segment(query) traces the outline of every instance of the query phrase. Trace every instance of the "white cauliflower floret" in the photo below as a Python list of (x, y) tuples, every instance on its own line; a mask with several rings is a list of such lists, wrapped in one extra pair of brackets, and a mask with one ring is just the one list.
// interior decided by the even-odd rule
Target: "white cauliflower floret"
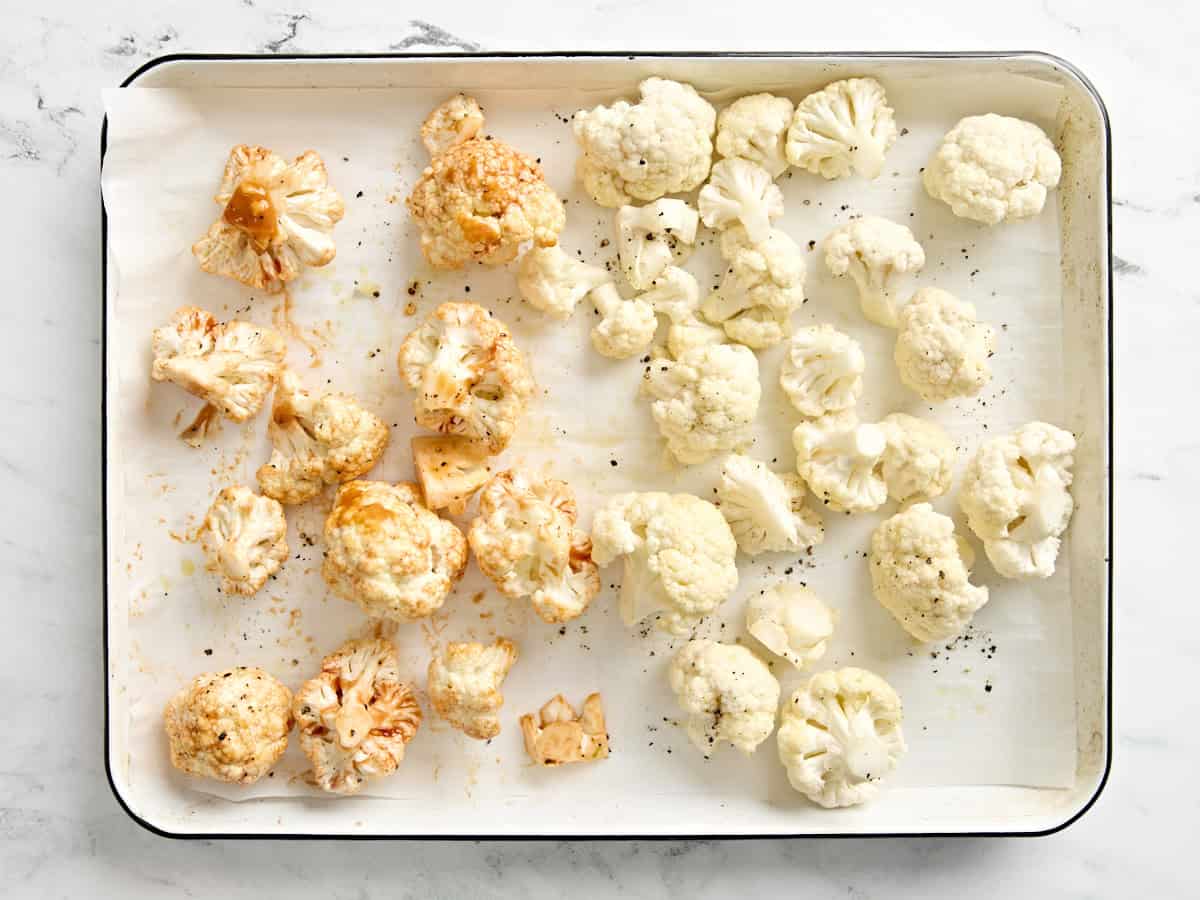
[(699, 216), (707, 227), (723, 230), (735, 222), (740, 222), (752, 244), (759, 244), (765, 241), (771, 230), (771, 221), (784, 213), (782, 193), (766, 169), (744, 159), (735, 158), (721, 160), (713, 165), (708, 183), (698, 193)]
[(403, 342), (397, 357), (401, 378), (415, 393), (414, 402), (417, 424), (443, 433), (458, 434), (485, 445), (491, 453), (498, 453), (507, 446), (535, 388), (524, 355), (517, 349), (506, 326), (485, 309), (475, 303), (453, 302), (440, 304)]
[(1009, 578), (1048, 577), (1054, 573), (1061, 540), (1074, 509), (1070, 491), (1075, 440), (1071, 433), (1044, 422), (1031, 422), (1011, 434), (988, 441), (975, 454), (965, 471), (958, 499), (972, 530), (984, 543), (986, 554), (998, 573)]
[(431, 704), (437, 713), (455, 728), (478, 740), (489, 740), (497, 736), (501, 729), (498, 713), (504, 701), (500, 686), (518, 657), (517, 645), (505, 638), (498, 638), (490, 645), (473, 642), (450, 642), (443, 653), (435, 654), (428, 667), (427, 690)]
[(391, 775), (404, 758), (406, 744), (413, 739), (423, 717), (411, 686), (400, 679), (396, 649), (386, 638), (350, 640), (322, 660), (320, 673), (297, 691), (293, 704), (300, 745), (312, 764), (313, 782), (324, 791), (348, 795), (358, 793), (369, 779)]
[(766, 93), (761, 93), (740, 98), (721, 111), (717, 119), (716, 151), (723, 157), (744, 159), (761, 166), (769, 172), (772, 178), (778, 178), (789, 166), (786, 156), (786, 139), (794, 108), (791, 100)]
[(668, 351), (676, 359), (690, 348), (726, 342), (724, 332), (701, 321), (697, 315), (699, 307), (699, 286), (695, 276), (678, 266), (669, 266), (651, 282), (650, 288), (641, 294), (637, 299), (650, 305), (654, 312), (667, 318), (670, 322), (666, 343)]
[(274, 573), (279, 570), (289, 553), (286, 537), (287, 526), (282, 506), (276, 500), (254, 494), (249, 488), (240, 485), (225, 488), (218, 495), (206, 515), (200, 533), (202, 546), (208, 560), (207, 569), (222, 576), (221, 589), (227, 593), (247, 596), (256, 593)]
[(852, 409), (862, 392), (865, 357), (859, 343), (829, 324), (800, 328), (790, 338), (780, 371), (780, 384), (794, 407), (803, 415), (815, 418)]
[(719, 508), (728, 522), (740, 549), (749, 556), (767, 552), (798, 551), (821, 543), (824, 538), (824, 529), (819, 514), (805, 506), (805, 485), (797, 474), (775, 474), (763, 463), (743, 455), (731, 454), (724, 461), (716, 494)]
[(866, 179), (875, 179), (882, 171), (886, 153), (898, 136), (893, 110), (889, 105), (882, 85), (873, 78), (853, 78), (835, 82), (804, 98), (797, 106), (786, 144), (787, 159), (791, 164), (828, 179), (841, 178), (853, 171)]
[(902, 309), (894, 354), (901, 381), (928, 402), (938, 402), (957, 397), (969, 397), (978, 394), (991, 378), (989, 359), (992, 354), (994, 331), (991, 325), (977, 321), (974, 305), (959, 300), (951, 294), (936, 288), (924, 288), (916, 293)]
[(266, 774), (285, 752), (293, 723), (291, 691), (260, 668), (238, 667), (233, 669), (199, 675), (168, 702), (163, 713), (172, 766), (187, 774), (242, 785), (252, 784)]
[(791, 333), (791, 314), (805, 302), (804, 283), (806, 268), (799, 246), (784, 232), (772, 229), (761, 243), (752, 242), (745, 228), (735, 224), (721, 235), (720, 250), (728, 265), (720, 287), (703, 302), (701, 310), (706, 319), (723, 327), (729, 338), (754, 349), (760, 349), (774, 345)]
[(612, 276), (604, 267), (591, 265), (569, 256), (559, 245), (548, 247), (534, 247), (525, 253), (518, 266), (517, 283), (522, 297), (528, 304), (554, 318), (567, 320), (584, 296), (597, 287), (613, 280)]
[(923, 642), (947, 640), (961, 634), (975, 614), (988, 600), (988, 588), (969, 584), (969, 570), (973, 555), (965, 541), (955, 534), (953, 520), (934, 511), (928, 503), (918, 503), (886, 520), (872, 534), (868, 564), (875, 596), (909, 634)]
[(793, 788), (824, 808), (838, 808), (860, 804), (872, 799), (878, 792), (879, 782), (893, 771), (907, 749), (902, 730), (902, 703), (893, 688), (879, 676), (863, 669), (847, 668), (817, 673), (783, 705), (777, 740), (779, 755)]
[(431, 156), (435, 156), (451, 147), (474, 138), (482, 131), (484, 124), (483, 112), (475, 98), (459, 93), (442, 103), (431, 112), (422, 125), (420, 132), (422, 142)]
[(707, 178), (711, 162), (716, 114), (712, 105), (698, 95), (692, 86), (652, 76), (639, 84), (640, 102), (631, 104), (623, 100), (574, 113), (573, 129), (582, 152), (576, 171), (589, 195), (602, 206), (616, 207), (636, 199), (647, 203), (666, 194), (690, 192)]
[(1043, 210), (1048, 191), (1058, 186), (1061, 175), (1061, 160), (1052, 142), (1038, 126), (1020, 119), (993, 114), (966, 117), (959, 121), (945, 136), (923, 173), (924, 186), (930, 196), (949, 205), (955, 215), (990, 225), (1035, 216)]
[(269, 431), (273, 449), (270, 460), (256, 472), (260, 488), (265, 495), (286, 504), (302, 503), (316, 496), (326, 484), (342, 483), (363, 475), (373, 467), (387, 447), (390, 435), (386, 425), (375, 415), (362, 407), (354, 397), (340, 393), (327, 393), (315, 398), (304, 389), (295, 375), (285, 369), (275, 392)]
[(374, 481), (352, 481), (340, 487), (324, 527), (326, 550), (321, 576), (336, 594), (359, 605), (368, 616), (406, 621), (429, 616), (439, 608), (466, 568), (468, 543), (457, 527), (423, 507), (417, 486), (406, 483), (392, 484)]
[(887, 499), (887, 488), (881, 473), (883, 455), (886, 448), (885, 434), (878, 425), (857, 423), (853, 412), (827, 416), (812, 422), (803, 422), (793, 431), (793, 444), (797, 454), (797, 470), (814, 494), (833, 511), (854, 513), (878, 509)]
[(592, 557), (599, 566), (607, 566), (618, 557), (625, 556), (623, 581), (618, 605), (624, 622), (631, 626), (657, 611), (661, 613), (658, 626), (676, 635), (686, 634), (725, 600), (737, 586), (738, 575), (735, 560), (737, 546), (728, 524), (715, 506), (691, 495), (653, 492), (620, 494), (609, 499), (593, 518)]
[(622, 206), (614, 217), (619, 262), (624, 276), (631, 287), (637, 290), (646, 290), (667, 267), (684, 263), (690, 255), (696, 236), (699, 220), (699, 213), (684, 201), (677, 199), (663, 199), (641, 207)]
[(890, 497), (902, 504), (916, 501), (931, 500), (946, 493), (950, 488), (957, 451), (955, 445), (940, 425), (905, 414), (895, 413), (886, 417), (879, 423), (884, 432), (887, 444), (882, 460), (882, 474)]
[(607, 758), (609, 753), (609, 744), (601, 695), (594, 692), (586, 697), (579, 714), (562, 695), (558, 694), (545, 704), (536, 715), (524, 714), (519, 721), (527, 753), (532, 761), (539, 766), (548, 767)]
[(839, 616), (821, 601), (816, 594), (804, 586), (785, 582), (750, 597), (747, 607), (746, 620), (747, 631), (772, 653), (786, 659), (801, 670), (823, 657)]
[(588, 295), (601, 319), (591, 330), (590, 337), (594, 349), (603, 356), (614, 359), (626, 359), (644, 351), (652, 343), (658, 324), (653, 307), (638, 297), (627, 299), (621, 297), (615, 285), (610, 282), (599, 286)]
[(769, 737), (774, 728), (781, 687), (765, 663), (746, 647), (698, 639), (689, 641), (674, 656), (668, 670), (669, 682), (682, 710), (687, 714), (686, 731), (691, 742), (707, 757), (713, 753), (718, 742), (730, 742), (743, 753), (750, 754)]
[(452, 515), (461, 515), (465, 510), (468, 501), (490, 477), (487, 448), (458, 435), (424, 435), (412, 437), (411, 446), (415, 469), (425, 505), (433, 511), (445, 509)]
[(344, 214), (343, 200), (328, 184), (327, 172), (320, 156), (310, 149), (289, 164), (266, 148), (239, 144), (231, 151), (215, 201), (224, 208), (221, 216), (191, 249), (204, 271), (230, 277), (248, 286), (275, 293), (301, 274), (305, 266), (318, 267), (331, 263), (337, 251), (331, 231)]
[(751, 430), (761, 395), (757, 360), (751, 350), (739, 345), (708, 345), (687, 350), (676, 360), (656, 360), (644, 378), (642, 389), (652, 398), (651, 413), (675, 459), (686, 465), (700, 463), (721, 452), (740, 450), (752, 441)]
[(482, 573), (492, 580), (505, 596), (516, 599), (529, 598), (537, 614), (548, 623), (563, 623), (581, 615), (600, 588), (598, 569), (591, 557), (591, 543), (588, 534), (576, 528), (577, 510), (574, 494), (567, 483), (553, 478), (540, 478), (522, 470), (511, 470), (496, 474), (480, 493), (479, 512), (468, 533), (469, 544)]
[(824, 261), (830, 273), (836, 277), (850, 275), (856, 284), (863, 313), (873, 323), (895, 328), (898, 322), (896, 297), (891, 282), (893, 276), (917, 272), (926, 264), (924, 250), (907, 227), (877, 216), (865, 216), (835, 228), (824, 239)]

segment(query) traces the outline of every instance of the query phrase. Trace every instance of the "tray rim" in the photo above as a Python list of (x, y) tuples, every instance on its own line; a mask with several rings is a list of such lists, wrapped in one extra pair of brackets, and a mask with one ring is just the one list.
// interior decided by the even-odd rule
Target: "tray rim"
[[(498, 834), (334, 834), (315, 832), (189, 832), (164, 829), (134, 811), (123, 795), (113, 772), (110, 734), (111, 710), (109, 655), (108, 400), (108, 223), (102, 193), (100, 199), (101, 334), (100, 381), (102, 605), (102, 670), (104, 682), (104, 725), (102, 734), (105, 778), (118, 805), (138, 826), (159, 837), (180, 840), (496, 841), (751, 840), (1026, 837), (1048, 837), (1074, 825), (1093, 808), (1108, 784), (1113, 764), (1114, 504), (1115, 387), (1112, 165), (1112, 130), (1108, 108), (1092, 81), (1075, 65), (1057, 54), (1034, 50), (980, 51), (659, 51), (580, 50), (514, 51), (393, 52), (263, 53), (187, 52), (158, 55), (138, 67), (119, 84), (120, 89), (130, 88), (151, 70), (173, 63), (371, 61), (402, 60), (438, 61), (452, 59), (604, 59), (621, 60), (686, 58), (709, 59), (888, 59), (965, 60), (1030, 58), (1060, 69), (1073, 78), (1095, 103), (1102, 123), (1105, 151), (1104, 233), (1106, 240), (1106, 271), (1107, 441), (1106, 593), (1105, 686), (1104, 711), (1105, 733), (1103, 770), (1090, 796), (1059, 823), (1043, 829), (901, 832), (839, 832), (775, 834), (646, 834), (630, 833), (598, 835)], [(98, 174), (102, 174), (107, 147), (107, 114), (101, 124)]]

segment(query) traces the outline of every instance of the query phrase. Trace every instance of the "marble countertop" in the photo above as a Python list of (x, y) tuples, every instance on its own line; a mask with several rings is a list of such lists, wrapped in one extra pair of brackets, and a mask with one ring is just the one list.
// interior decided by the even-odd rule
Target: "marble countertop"
[[(682, 14), (680, 4), (603, 0), (548, 5), (525, 0), (445, 6), (372, 2), (350, 5), (312, 0), (211, 0), (207, 3), (44, 0), (0, 10), (0, 184), (14, 214), (0, 219), (1, 370), (0, 489), (14, 515), (0, 518), (0, 589), (8, 611), (0, 642), (6, 745), (0, 782), (0, 896), (245, 897), (275, 895), (339, 897), (590, 896), (840, 895), (852, 897), (1009, 896), (1027, 889), (1054, 896), (1181, 896), (1198, 891), (1187, 836), (1200, 804), (1191, 767), (1200, 756), (1200, 725), (1189, 697), (1200, 653), (1200, 607), (1173, 575), (1189, 552), (1185, 528), (1200, 500), (1200, 419), (1174, 413), (1200, 377), (1190, 333), (1200, 326), (1200, 295), (1189, 267), (1200, 250), (1200, 165), (1191, 110), (1200, 85), (1194, 50), (1200, 31), (1200, 11), (1090, 0), (1016, 0), (972, 14), (958, 1), (880, 5), (879, 12), (787, 2), (718, 5), (701, 16)], [(99, 93), (155, 55), (181, 51), (486, 50), (543, 49), (1041, 49), (1065, 56), (1092, 78), (1108, 105), (1114, 129), (1117, 296), (1117, 721), (1114, 770), (1106, 791), (1089, 814), (1061, 835), (1039, 840), (963, 840), (631, 843), (336, 844), (173, 842), (152, 837), (127, 818), (108, 791), (101, 753), (99, 426)]]

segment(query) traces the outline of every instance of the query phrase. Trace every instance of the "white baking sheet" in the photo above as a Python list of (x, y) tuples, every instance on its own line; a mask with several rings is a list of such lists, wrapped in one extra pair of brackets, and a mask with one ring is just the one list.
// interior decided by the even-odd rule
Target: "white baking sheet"
[[(550, 323), (521, 303), (511, 270), (434, 274), (423, 263), (402, 201), (426, 160), (415, 133), (426, 111), (443, 96), (426, 90), (127, 90), (105, 92), (109, 143), (102, 180), (110, 247), (110, 378), (117, 380), (110, 409), (110, 520), (112, 609), (129, 627), (115, 630), (115, 689), (127, 693), (128, 758), (117, 761), (135, 792), (188, 802), (191, 791), (227, 798), (316, 795), (299, 777), (306, 763), (295, 742), (270, 778), (244, 790), (179, 776), (168, 764), (159, 716), (166, 699), (197, 672), (239, 664), (262, 665), (294, 689), (314, 672), (322, 655), (370, 625), (357, 607), (328, 593), (320, 577), (321, 527), (329, 496), (288, 511), (292, 559), (254, 599), (224, 598), (188, 536), (222, 485), (247, 483), (267, 456), (266, 414), (242, 427), (227, 423), (205, 449), (192, 450), (175, 437), (200, 404), (172, 385), (150, 383), (149, 334), (180, 304), (202, 305), (220, 316), (271, 322), (279, 301), (199, 271), (188, 248), (220, 211), (211, 199), (230, 145), (260, 142), (289, 157), (311, 147), (321, 153), (346, 203), (336, 262), (293, 283), (293, 318), (305, 337), (291, 342), (289, 359), (310, 387), (352, 391), (392, 424), (392, 446), (372, 478), (410, 479), (411, 400), (395, 375), (395, 351), (406, 332), (440, 301), (465, 297), (497, 311), (529, 355), (542, 392), (503, 461), (546, 466), (575, 485), (585, 524), (603, 495), (626, 490), (684, 490), (711, 495), (716, 463), (682, 470), (665, 465), (646, 402), (637, 395), (642, 365), (601, 359), (589, 347), (590, 311), (581, 308), (567, 325)], [(685, 832), (690, 803), (745, 812), (765, 803), (798, 816), (822, 815), (789, 790), (771, 740), (749, 759), (727, 747), (706, 763), (674, 724), (676, 709), (663, 674), (675, 642), (656, 630), (625, 630), (614, 608), (620, 566), (603, 571), (605, 589), (582, 618), (563, 627), (545, 625), (524, 606), (501, 598), (472, 564), (460, 587), (433, 621), (396, 629), (403, 669), (422, 689), (431, 646), (452, 639), (512, 636), (523, 654), (505, 684), (504, 731), (487, 745), (467, 740), (429, 714), (397, 775), (371, 784), (371, 794), (402, 799), (409, 808), (581, 805), (646, 794), (674, 798)], [(897, 789), (955, 785), (1071, 786), (1075, 778), (1076, 730), (1067, 549), (1051, 580), (1017, 584), (994, 576), (981, 552), (976, 577), (993, 591), (969, 635), (949, 647), (913, 644), (873, 599), (863, 558), (871, 529), (895, 508), (891, 503), (875, 515), (826, 515), (827, 539), (811, 557), (739, 557), (740, 588), (700, 633), (750, 642), (741, 623), (746, 596), (783, 578), (807, 582), (842, 614), (830, 652), (818, 667), (862, 665), (886, 677), (903, 696), (910, 751), (891, 783)], [(1023, 115), (1052, 129), (1060, 91), (1032, 79), (1020, 94), (979, 77), (968, 83), (888, 82), (899, 125), (905, 127), (878, 182), (826, 181), (797, 171), (780, 179), (788, 212), (778, 225), (804, 244), (855, 214), (874, 212), (909, 224), (926, 248), (928, 264), (918, 283), (946, 288), (975, 303), (982, 318), (1000, 326), (993, 381), (980, 397), (927, 410), (895, 380), (890, 333), (864, 322), (850, 283), (830, 280), (816, 252), (809, 254), (808, 296), (796, 323), (830, 322), (861, 340), (868, 355), (866, 390), (858, 411), (866, 421), (900, 410), (939, 419), (961, 442), (963, 460), (983, 438), (1034, 418), (1064, 421), (1057, 209), (1053, 203), (1034, 221), (987, 230), (961, 222), (923, 195), (917, 173), (941, 134), (962, 115), (985, 111)], [(572, 180), (576, 150), (565, 116), (613, 96), (562, 88), (541, 90), (475, 90), (488, 114), (488, 130), (538, 157), (568, 207), (564, 246), (596, 262), (612, 256), (610, 212), (593, 205)], [(544, 773), (527, 765), (515, 719), (560, 691), (576, 702), (593, 689), (604, 693), (614, 754), (602, 764)], [(759, 355), (764, 392), (753, 455), (791, 467), (790, 429), (797, 419), (777, 386), (779, 348)], [(703, 280), (715, 263), (715, 247), (703, 246), (687, 266)], [(779, 661), (774, 667), (786, 693), (803, 678)], [(782, 90), (798, 100), (815, 82)], [(546, 813), (535, 814), (529, 830), (545, 830)]]

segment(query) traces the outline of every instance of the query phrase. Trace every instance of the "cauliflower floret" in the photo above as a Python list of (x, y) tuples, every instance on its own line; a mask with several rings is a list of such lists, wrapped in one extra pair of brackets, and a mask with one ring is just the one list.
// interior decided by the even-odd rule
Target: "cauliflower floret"
[(467, 541), (457, 527), (422, 506), (417, 486), (407, 483), (392, 484), (374, 481), (352, 481), (340, 487), (324, 527), (326, 550), (321, 576), (337, 595), (357, 603), (368, 616), (407, 621), (431, 615), (440, 607), (467, 567)]
[(668, 669), (669, 682), (682, 710), (688, 715), (686, 730), (691, 742), (707, 757), (713, 753), (716, 743), (728, 741), (745, 754), (750, 754), (773, 732), (781, 687), (765, 663), (746, 647), (698, 639), (689, 641), (675, 655)]
[(657, 360), (643, 379), (642, 390), (652, 398), (651, 414), (667, 442), (668, 451), (681, 463), (687, 465), (700, 463), (723, 451), (738, 451), (752, 442), (751, 430), (761, 395), (757, 359), (748, 348), (738, 345), (708, 345), (689, 349), (676, 360)]
[(824, 808), (846, 807), (869, 801), (877, 794), (880, 781), (892, 772), (907, 749), (901, 726), (902, 708), (900, 699), (890, 684), (871, 672), (853, 667), (817, 673), (783, 705), (777, 737), (779, 756), (793, 788)]
[(601, 284), (588, 295), (601, 319), (591, 330), (590, 337), (594, 349), (603, 356), (614, 359), (626, 359), (643, 351), (652, 343), (657, 327), (657, 320), (652, 306), (639, 298), (622, 299), (614, 283)]
[(501, 684), (518, 656), (517, 645), (505, 638), (497, 638), (490, 647), (477, 642), (450, 642), (442, 654), (435, 654), (428, 668), (427, 689), (430, 701), (437, 713), (454, 727), (474, 739), (489, 740), (498, 735), (501, 729), (498, 713), (504, 701)]
[(930, 196), (949, 205), (955, 215), (990, 225), (1035, 216), (1043, 210), (1048, 191), (1058, 186), (1061, 175), (1061, 160), (1052, 142), (1038, 126), (1020, 119), (993, 114), (962, 118), (946, 135), (923, 172), (924, 187)]
[(714, 610), (736, 589), (738, 575), (735, 560), (737, 545), (728, 524), (715, 506), (691, 495), (653, 492), (614, 495), (593, 517), (592, 557), (599, 566), (606, 566), (621, 556), (625, 557), (623, 580), (619, 601), (620, 614), (626, 625), (632, 626), (653, 613), (660, 612), (658, 626), (676, 635), (685, 635)]
[(266, 774), (285, 752), (293, 723), (291, 692), (282, 684), (260, 668), (237, 667), (233, 669), (199, 675), (168, 702), (163, 713), (172, 766), (189, 775), (207, 777), (229, 783), (250, 785)]
[(395, 771), (404, 757), (406, 744), (413, 739), (423, 717), (411, 686), (400, 680), (396, 647), (385, 638), (350, 640), (322, 660), (320, 673), (301, 687), (292, 704), (298, 728), (300, 746), (312, 764), (313, 781), (323, 790), (348, 795), (358, 793), (369, 778), (385, 777)]
[(413, 437), (411, 443), (414, 465), (425, 504), (431, 510), (446, 510), (452, 515), (461, 515), (465, 510), (468, 501), (490, 477), (487, 447), (457, 435), (426, 435)]
[(959, 300), (951, 294), (936, 288), (924, 288), (915, 294), (900, 312), (900, 326), (893, 354), (901, 381), (928, 402), (937, 402), (956, 397), (969, 397), (978, 394), (992, 377), (988, 358), (992, 355), (994, 331), (991, 325), (977, 321), (974, 305)]
[(887, 488), (881, 473), (883, 455), (887, 446), (884, 431), (878, 425), (857, 423), (855, 415), (851, 412), (826, 416), (812, 422), (803, 422), (793, 430), (793, 445), (797, 454), (797, 470), (814, 494), (833, 511), (855, 513), (877, 509), (887, 500)]
[(862, 392), (865, 357), (859, 343), (829, 324), (803, 327), (791, 336), (780, 370), (780, 384), (792, 404), (802, 415), (815, 418), (852, 409)]
[(713, 165), (708, 183), (698, 193), (699, 216), (707, 227), (723, 230), (735, 222), (740, 222), (746, 232), (751, 244), (762, 244), (771, 231), (771, 221), (784, 213), (782, 193), (766, 169), (744, 159), (735, 158), (721, 160)]
[(408, 211), (421, 230), (420, 247), (428, 263), (439, 269), (458, 269), (472, 261), (492, 266), (503, 265), (516, 257), (522, 244), (531, 241), (538, 246), (554, 246), (566, 221), (562, 202), (546, 183), (540, 165), (500, 140), (476, 138), (452, 145), (433, 157), (407, 199)]
[(824, 656), (838, 618), (837, 613), (824, 604), (811, 590), (804, 586), (785, 582), (751, 597), (747, 606), (746, 621), (747, 631), (775, 655), (783, 657), (801, 670)]
[(669, 266), (651, 282), (651, 287), (636, 299), (649, 304), (656, 314), (665, 316), (670, 321), (666, 344), (671, 357), (678, 358), (690, 348), (726, 342), (724, 332), (701, 321), (697, 315), (699, 307), (699, 286), (695, 277), (684, 269), (674, 266)]
[(699, 220), (699, 213), (684, 201), (676, 199), (663, 199), (642, 207), (622, 206), (614, 217), (619, 262), (627, 283), (636, 290), (645, 290), (669, 266), (682, 264), (690, 255), (696, 236)]
[(873, 78), (853, 78), (835, 82), (804, 98), (797, 106), (786, 144), (787, 159), (791, 164), (828, 179), (844, 177), (852, 171), (867, 179), (874, 179), (881, 173), (886, 153), (898, 136), (893, 110), (889, 105), (882, 85)]
[(519, 721), (528, 755), (535, 764), (545, 767), (608, 758), (609, 746), (601, 695), (594, 692), (585, 698), (581, 713), (577, 713), (560, 693), (545, 704), (536, 715), (524, 714)]
[(233, 422), (243, 422), (257, 414), (281, 372), (287, 343), (274, 329), (234, 320), (220, 325), (208, 311), (195, 307), (180, 307), (169, 323), (155, 330), (152, 337), (154, 359), (151, 374), (154, 381), (170, 381), (203, 400)]
[(331, 232), (344, 215), (343, 200), (328, 184), (327, 172), (320, 156), (310, 149), (289, 164), (265, 147), (238, 145), (231, 151), (215, 201), (224, 208), (221, 216), (191, 249), (204, 271), (230, 277), (248, 286), (274, 293), (299, 276), (305, 266), (320, 267), (332, 262), (337, 251)]
[(911, 273), (921, 270), (925, 263), (924, 250), (907, 227), (877, 216), (865, 216), (835, 228), (824, 239), (824, 259), (829, 272), (837, 278), (850, 274), (856, 284), (863, 313), (873, 323), (895, 328), (898, 324), (896, 298), (891, 283), (892, 275)]
[(645, 202), (673, 193), (683, 193), (697, 188), (709, 174), (716, 114), (712, 105), (698, 95), (692, 86), (652, 76), (639, 84), (640, 102), (631, 104), (623, 100), (574, 113), (573, 130), (582, 152), (576, 171), (589, 195), (601, 206), (616, 207), (635, 199)]
[(221, 589), (227, 593), (247, 596), (256, 593), (274, 573), (279, 570), (289, 553), (286, 537), (287, 528), (283, 508), (276, 500), (254, 494), (249, 488), (240, 485), (225, 488), (217, 496), (206, 515), (200, 533), (202, 546), (208, 560), (207, 569), (222, 576)]
[(518, 267), (517, 284), (522, 297), (529, 305), (554, 318), (565, 320), (570, 317), (579, 301), (588, 293), (597, 287), (613, 280), (611, 274), (603, 267), (591, 265), (570, 257), (559, 245), (549, 247), (534, 247), (524, 254)]
[(325, 485), (349, 481), (364, 474), (374, 466), (387, 447), (390, 435), (385, 424), (348, 394), (327, 393), (315, 398), (304, 389), (295, 375), (285, 369), (275, 393), (269, 431), (273, 449), (270, 460), (257, 471), (259, 487), (265, 495), (286, 504), (302, 503), (316, 496)]
[(772, 229), (761, 243), (753, 243), (744, 227), (734, 225), (721, 235), (720, 248), (728, 268), (719, 288), (704, 301), (700, 311), (711, 323), (722, 325), (729, 338), (754, 349), (760, 349), (774, 345), (791, 333), (791, 315), (805, 300), (803, 283), (807, 271), (799, 246), (784, 232)]
[(548, 623), (564, 623), (581, 615), (600, 588), (598, 568), (591, 558), (590, 536), (576, 528), (577, 510), (574, 494), (568, 484), (557, 479), (539, 478), (519, 469), (497, 473), (480, 493), (479, 514), (470, 527), (468, 541), (481, 570), (507, 598), (530, 598), (537, 614)]
[(787, 133), (791, 122), (794, 108), (791, 100), (766, 93), (761, 93), (740, 98), (721, 111), (717, 119), (716, 151), (725, 158), (742, 158), (761, 166), (769, 172), (772, 178), (778, 178), (788, 167), (785, 149)]
[(822, 543), (824, 537), (824, 528), (819, 515), (804, 504), (805, 486), (797, 474), (775, 474), (763, 463), (743, 455), (730, 454), (723, 463), (720, 482), (716, 489), (718, 505), (742, 551), (750, 556), (770, 552), (797, 551)]
[(517, 349), (506, 326), (478, 304), (463, 302), (442, 303), (403, 341), (397, 359), (402, 380), (415, 392), (414, 402), (417, 424), (440, 432), (460, 435), (485, 445), (492, 454), (499, 453), (507, 446), (534, 390), (534, 382), (522, 353)]
[(934, 511), (928, 503), (918, 503), (884, 521), (873, 533), (868, 563), (875, 596), (909, 634), (923, 642), (947, 640), (963, 632), (975, 614), (988, 600), (988, 588), (969, 584), (969, 570), (973, 555), (965, 541), (955, 534), (953, 520)]
[(1070, 491), (1075, 440), (1071, 433), (1044, 422), (1031, 422), (1011, 434), (988, 441), (975, 454), (965, 471), (958, 499), (972, 530), (984, 543), (986, 554), (998, 573), (1008, 578), (1047, 577), (1053, 574), (1061, 540), (1074, 509)]
[(429, 114), (420, 130), (421, 140), (431, 157), (443, 152), (453, 146), (475, 138), (482, 131), (484, 124), (483, 112), (475, 98), (459, 93), (442, 103)]
[(931, 500), (946, 493), (950, 488), (957, 451), (955, 446), (943, 428), (935, 423), (900, 413), (894, 413), (884, 418), (880, 423), (886, 438), (886, 448), (882, 458), (882, 476), (887, 486), (889, 496), (901, 504), (917, 501)]

